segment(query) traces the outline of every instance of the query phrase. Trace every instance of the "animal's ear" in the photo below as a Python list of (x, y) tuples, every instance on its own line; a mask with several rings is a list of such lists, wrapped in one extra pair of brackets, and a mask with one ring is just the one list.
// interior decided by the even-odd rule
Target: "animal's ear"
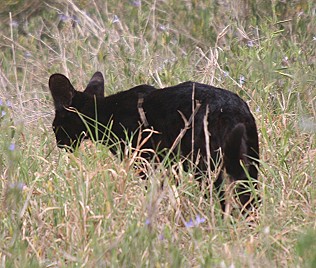
[(49, 79), (49, 88), (51, 92), (54, 101), (55, 109), (57, 110), (61, 110), (65, 107), (69, 107), (71, 105), (73, 96), (74, 96), (75, 90), (74, 88), (67, 77), (61, 74), (56, 73), (56, 74), (51, 75)]
[(88, 84), (84, 92), (89, 94), (91, 95), (95, 95), (100, 97), (104, 97), (104, 80), (103, 76), (101, 72), (96, 72), (91, 79)]

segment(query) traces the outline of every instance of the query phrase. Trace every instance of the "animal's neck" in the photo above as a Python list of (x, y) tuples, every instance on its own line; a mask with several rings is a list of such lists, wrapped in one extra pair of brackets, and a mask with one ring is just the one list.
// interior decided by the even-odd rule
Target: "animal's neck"
[(98, 97), (94, 96), (89, 99), (89, 108), (91, 115), (90, 117), (91, 119), (89, 123), (90, 127), (90, 131), (89, 136), (95, 140), (101, 141), (109, 145), (115, 143), (116, 139), (112, 135), (112, 125), (113, 113), (115, 113), (115, 105), (116, 105), (111, 97)]
[(99, 122), (97, 123), (100, 125), (107, 126), (112, 116), (113, 112), (113, 104), (115, 107), (115, 103), (112, 102), (111, 98), (107, 97), (100, 97), (94, 95), (88, 97), (90, 98), (86, 98), (85, 104), (83, 108), (82, 112), (86, 117), (90, 119), (91, 123)]

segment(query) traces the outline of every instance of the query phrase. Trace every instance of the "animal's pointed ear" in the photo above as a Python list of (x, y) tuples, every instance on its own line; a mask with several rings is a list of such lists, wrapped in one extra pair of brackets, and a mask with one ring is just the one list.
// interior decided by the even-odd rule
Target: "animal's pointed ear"
[(95, 95), (100, 97), (104, 97), (104, 80), (103, 76), (101, 72), (96, 72), (91, 79), (88, 84), (84, 92), (89, 94), (91, 95)]
[(67, 77), (61, 74), (56, 73), (56, 74), (51, 75), (49, 79), (49, 88), (51, 92), (54, 101), (55, 109), (57, 110), (61, 110), (65, 107), (69, 107), (72, 103), (72, 99), (75, 93), (75, 89), (74, 88)]

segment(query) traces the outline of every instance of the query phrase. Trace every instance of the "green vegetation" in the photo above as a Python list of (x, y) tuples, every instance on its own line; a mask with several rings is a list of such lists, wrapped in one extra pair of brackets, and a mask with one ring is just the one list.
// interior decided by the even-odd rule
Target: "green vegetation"
[[(74, 266), (99, 267), (315, 267), (316, 165), (316, 5), (314, 0), (278, 1), (240, 0), (199, 1), (195, 0), (137, 1), (65, 0), (55, 1), (17, 0), (4, 3), (0, 11), (0, 199), (0, 267), (70, 267)], [(259, 127), (262, 164), (260, 171), (260, 192), (264, 202), (258, 213), (246, 219), (241, 216), (222, 218), (217, 203), (204, 198), (189, 174), (181, 172), (177, 175), (181, 182), (177, 187), (170, 175), (173, 170), (166, 171), (161, 167), (155, 168), (149, 163), (151, 177), (149, 181), (141, 181), (133, 166), (138, 157), (131, 155), (122, 161), (114, 157), (106, 147), (87, 142), (73, 155), (57, 149), (51, 126), (54, 110), (47, 83), (50, 75), (55, 72), (63, 73), (73, 81), (78, 90), (82, 90), (91, 76), (97, 69), (105, 75), (107, 95), (144, 83), (162, 87), (189, 80), (208, 83), (234, 91), (247, 100)], [(160, 186), (162, 180), (166, 184), (163, 191)]]

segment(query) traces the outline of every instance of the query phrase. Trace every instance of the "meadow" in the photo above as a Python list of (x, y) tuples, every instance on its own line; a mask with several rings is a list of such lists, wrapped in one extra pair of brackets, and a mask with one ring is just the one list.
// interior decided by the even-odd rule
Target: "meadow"
[[(109, 1), (93, 0), (27, 1), (17, 0), (3, 3), (0, 9), (0, 260), (0, 267), (255, 267), (316, 267), (316, 5), (314, 0), (279, 1), (241, 0), (232, 1), (162, 0)], [(49, 76), (56, 72), (63, 73), (70, 78), (77, 90), (83, 90), (94, 71), (101, 71), (105, 78), (106, 96), (144, 83), (159, 87), (170, 86), (189, 80), (206, 83), (234, 91), (247, 102), (257, 122), (260, 144), (259, 194), (263, 197), (261, 207), (256, 213), (248, 217), (236, 214), (223, 217), (217, 200), (205, 198), (190, 174), (181, 170), (181, 165), (167, 169), (146, 163), (150, 173), (149, 181), (141, 180), (133, 167), (138, 156), (127, 150), (123, 162), (112, 155), (107, 147), (91, 142), (84, 143), (74, 154), (58, 149), (51, 126), (54, 115), (54, 106), (48, 87)], [(177, 186), (174, 177), (180, 182)]]

